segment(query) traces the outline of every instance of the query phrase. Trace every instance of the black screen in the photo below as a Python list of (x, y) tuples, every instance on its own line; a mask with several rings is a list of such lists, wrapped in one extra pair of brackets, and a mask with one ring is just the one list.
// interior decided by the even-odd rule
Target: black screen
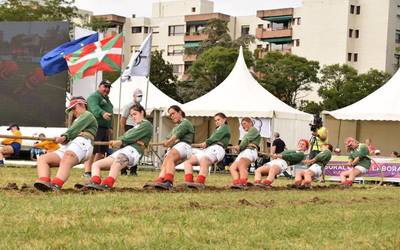
[(65, 125), (65, 98), (67, 79), (68, 81), (67, 71), (62, 72), (52, 76), (45, 77), (40, 67), (40, 58), (49, 51), (68, 41), (69, 41), (69, 25), (65, 22), (0, 22), (0, 125), (7, 125), (14, 122), (22, 126), (59, 127)]

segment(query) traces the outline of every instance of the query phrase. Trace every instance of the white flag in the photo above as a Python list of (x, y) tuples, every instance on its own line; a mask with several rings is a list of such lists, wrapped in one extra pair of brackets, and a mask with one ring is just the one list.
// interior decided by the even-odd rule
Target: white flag
[(134, 52), (126, 68), (122, 74), (121, 78), (123, 82), (124, 81), (128, 80), (133, 76), (148, 76), (150, 72), (151, 56), (152, 33), (150, 33), (143, 42), (140, 47), (139, 51)]

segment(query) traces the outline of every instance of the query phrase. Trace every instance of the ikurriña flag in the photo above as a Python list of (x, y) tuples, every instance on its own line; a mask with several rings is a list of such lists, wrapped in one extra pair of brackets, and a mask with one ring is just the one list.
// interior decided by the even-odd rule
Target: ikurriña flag
[(97, 71), (115, 71), (120, 72), (121, 68), (122, 52), (123, 38), (122, 34), (119, 34), (115, 36), (109, 36), (100, 41), (87, 45), (80, 49), (72, 53), (65, 56), (69, 69), (73, 79), (80, 79), (91, 75), (95, 75)]

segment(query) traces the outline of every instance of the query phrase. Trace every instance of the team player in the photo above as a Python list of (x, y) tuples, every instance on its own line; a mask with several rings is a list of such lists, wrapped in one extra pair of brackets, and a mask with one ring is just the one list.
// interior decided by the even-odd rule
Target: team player
[[(230, 128), (227, 124), (227, 117), (222, 113), (217, 113), (214, 118), (216, 129), (210, 137), (204, 142), (198, 145), (203, 149), (184, 162), (185, 176), (185, 182), (188, 187), (198, 188), (201, 189), (205, 188), (205, 182), (209, 167), (214, 164), (220, 161), (224, 158), (225, 154), (225, 150), (229, 143), (231, 136)], [(195, 183), (193, 177), (193, 165), (200, 165), (200, 170)]]
[[(287, 170), (288, 166), (293, 165), (300, 163), (304, 160), (305, 156), (304, 152), (309, 148), (309, 143), (306, 139), (302, 139), (298, 141), (298, 146), (297, 150), (286, 150), (279, 154), (275, 154), (271, 156), (272, 160), (256, 170), (255, 173), (254, 182), (256, 186), (266, 188), (270, 188), (277, 175), (278, 175), (284, 171)], [(267, 178), (262, 182), (262, 175), (267, 175)]]
[[(295, 181), (293, 187), (298, 188), (310, 188), (312, 180), (319, 178), (322, 174), (326, 165), (327, 165), (330, 160), (332, 156), (333, 146), (330, 144), (323, 144), (321, 147), (321, 152), (316, 155), (313, 159), (307, 159), (303, 161), (303, 163), (310, 166), (307, 170), (301, 170), (296, 172)], [(302, 184), (303, 181), (303, 186)]]
[[(55, 137), (55, 142), (62, 144), (61, 148), (53, 152), (42, 155), (38, 158), (37, 165), (38, 180), (34, 184), (35, 188), (41, 191), (56, 191), (60, 190), (69, 177), (71, 168), (76, 165), (88, 159), (92, 155), (94, 137), (96, 134), (98, 126), (96, 119), (87, 109), (87, 101), (82, 97), (73, 97), (66, 111), (67, 113), (71, 111), (76, 118), (68, 130), (59, 137)], [(50, 176), (50, 168), (59, 166), (56, 176), (51, 181)]]
[(236, 159), (230, 167), (230, 171), (233, 181), (231, 188), (239, 189), (243, 189), (247, 188), (248, 174), (248, 169), (251, 163), (255, 162), (258, 156), (258, 149), (261, 138), (258, 130), (253, 126), (253, 121), (248, 117), (242, 118), (241, 125), (246, 133), (242, 139), (240, 145), (229, 147), (236, 152), (240, 152)]
[[(153, 131), (153, 126), (148, 120), (144, 119), (146, 115), (143, 107), (139, 104), (134, 104), (130, 109), (130, 114), (133, 120), (136, 125), (132, 128), (128, 130), (117, 140), (111, 141), (110, 144), (113, 147), (123, 147), (104, 159), (95, 162), (92, 167), (92, 172), (91, 183), (87, 184), (86, 187), (101, 190), (108, 190), (112, 188), (122, 168), (128, 167), (128, 169), (138, 164), (139, 160), (144, 152), (144, 148), (147, 147), (151, 139)], [(102, 181), (100, 173), (104, 169), (110, 169), (108, 177)]]
[(360, 143), (352, 137), (348, 137), (345, 141), (345, 144), (349, 152), (349, 161), (348, 165), (353, 168), (351, 170), (347, 170), (340, 173), (341, 184), (347, 187), (352, 186), (353, 181), (356, 177), (367, 173), (371, 165), (371, 161), (368, 155), (369, 153), (367, 144)]
[(194, 139), (194, 128), (192, 124), (189, 120), (185, 118), (185, 114), (178, 105), (174, 105), (168, 108), (169, 115), (172, 120), (176, 125), (175, 126), (167, 138), (167, 139), (162, 142), (164, 146), (169, 148), (164, 159), (161, 167), (161, 171), (158, 178), (155, 181), (154, 186), (157, 188), (166, 189), (170, 189), (173, 187), (175, 168), (178, 162), (184, 161), (190, 158), (192, 153), (191, 145)]

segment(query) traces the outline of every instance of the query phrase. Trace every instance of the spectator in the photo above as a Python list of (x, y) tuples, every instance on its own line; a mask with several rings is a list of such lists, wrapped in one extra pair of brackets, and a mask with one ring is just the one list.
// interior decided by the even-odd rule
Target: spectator
[[(112, 127), (113, 106), (108, 96), (111, 88), (111, 84), (108, 80), (103, 80), (99, 85), (98, 90), (88, 97), (88, 105), (89, 111), (93, 114), (96, 119), (98, 124), (98, 128), (97, 133), (95, 137), (95, 141), (109, 141), (111, 133)], [(104, 158), (109, 146), (94, 146), (93, 154), (85, 163), (85, 170), (84, 177), (89, 178), (91, 177), (91, 169), (93, 162)]]
[[(4, 158), (7, 157), (14, 156), (18, 156), (21, 148), (22, 139), (5, 139), (0, 143), (5, 146), (0, 148), (0, 167), (4, 167)], [(11, 131), (14, 136), (22, 136), (19, 126), (16, 124), (11, 124), (7, 129), (8, 131), (12, 130)]]
[(391, 157), (395, 158), (399, 157), (399, 153), (396, 151), (392, 151), (391, 153)]
[(370, 155), (374, 155), (375, 153), (376, 148), (373, 144), (372, 146), (372, 140), (369, 138), (368, 137), (365, 141), (366, 146), (367, 144), (368, 150)]
[(314, 115), (314, 120), (312, 124), (310, 124), (311, 128), (312, 136), (310, 140), (310, 153), (308, 157), (309, 159), (313, 159), (315, 156), (321, 152), (322, 145), (328, 143), (328, 132), (327, 128), (323, 126), (323, 124), (322, 119), (318, 116), (320, 115)]
[(132, 117), (129, 112), (131, 107), (135, 104), (139, 104), (139, 106), (141, 101), (142, 101), (143, 94), (141, 90), (141, 89), (138, 88), (134, 90), (133, 95), (133, 101), (129, 103), (123, 107), (122, 115), (120, 120), (121, 128), (122, 132), (126, 132), (128, 130), (132, 128), (136, 125), (133, 120)]
[[(37, 157), (48, 152), (52, 152), (57, 150), (58, 148), (59, 150), (59, 145), (53, 141), (51, 140), (44, 140), (40, 142), (36, 142), (31, 150), (31, 160), (33, 160), (37, 159)], [(39, 137), (40, 139), (46, 138), (45, 134), (41, 133), (40, 132)]]
[(375, 157), (376, 156), (380, 156), (381, 155), (381, 151), (378, 149), (377, 148), (374, 152)]
[(271, 155), (276, 154), (278, 154), (282, 152), (286, 149), (286, 145), (284, 141), (281, 139), (280, 138), (280, 134), (277, 132), (274, 133), (274, 138), (275, 138), (272, 144), (271, 151)]
[(337, 146), (334, 150), (334, 154), (337, 156), (340, 156), (341, 154), (341, 149), (338, 147)]

